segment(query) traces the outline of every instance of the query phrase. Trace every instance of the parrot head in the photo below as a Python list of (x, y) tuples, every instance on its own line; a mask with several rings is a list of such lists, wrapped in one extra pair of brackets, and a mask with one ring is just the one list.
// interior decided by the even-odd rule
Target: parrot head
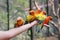
[(52, 20), (52, 17), (50, 16), (48, 16), (48, 19)]
[(43, 11), (43, 14), (46, 15), (46, 13), (47, 12)]
[(46, 15), (46, 13), (47, 12), (43, 11), (39, 14)]
[(34, 15), (34, 10), (31, 10), (30, 13), (30, 15)]
[(40, 14), (41, 11), (40, 10), (36, 10), (36, 14)]
[(22, 26), (24, 23), (24, 22), (23, 18), (19, 17), (18, 16), (16, 23), (16, 27)]

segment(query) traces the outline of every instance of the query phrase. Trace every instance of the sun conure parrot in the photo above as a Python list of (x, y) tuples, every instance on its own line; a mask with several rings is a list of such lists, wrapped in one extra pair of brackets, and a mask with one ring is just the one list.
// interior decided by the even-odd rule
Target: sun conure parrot
[[(49, 21), (53, 19), (51, 18), (53, 17), (49, 16), (45, 18), (42, 24), (44, 25), (45, 24), (49, 25)], [(43, 28), (43, 27), (44, 26), (40, 27)]]
[(48, 25), (50, 20), (52, 20), (52, 17), (51, 16), (45, 17), (45, 15), (43, 16), (46, 18), (41, 19), (40, 17), (41, 29), (42, 29), (44, 24), (47, 24)]
[(34, 10), (31, 10), (29, 14), (26, 19), (27, 22), (29, 23), (35, 20), (36, 19)]
[(24, 23), (24, 19), (20, 17), (19, 16), (16, 20), (16, 22), (14, 26), (15, 27), (19, 27), (23, 25)]
[(40, 11), (38, 14), (37, 12), (35, 13), (36, 19), (38, 20), (38, 24), (37, 27), (38, 25), (37, 30), (39, 33), (41, 30), (41, 28), (43, 24), (42, 24), (44, 20), (47, 16), (46, 17), (46, 12), (45, 11)]
[(43, 23), (43, 24), (47, 24), (48, 26), (49, 21), (53, 19), (51, 18), (53, 17), (49, 16), (47, 18), (46, 17)]
[[(28, 14), (25, 22), (25, 24), (30, 23), (36, 19), (35, 15), (35, 11), (34, 10), (30, 10), (32, 11), (29, 11), (29, 16)], [(28, 31), (27, 30), (29, 37), (31, 34), (31, 30), (29, 28)]]
[(35, 16), (37, 17), (35, 18), (41, 22), (45, 21), (44, 20), (47, 16), (46, 17), (46, 12), (42, 11), (37, 15), (37, 12)]

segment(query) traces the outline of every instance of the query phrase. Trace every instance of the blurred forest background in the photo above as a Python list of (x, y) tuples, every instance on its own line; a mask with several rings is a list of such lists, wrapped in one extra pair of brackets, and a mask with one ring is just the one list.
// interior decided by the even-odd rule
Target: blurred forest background
[[(30, 6), (29, 6), (29, 0), (9, 0), (9, 29), (13, 29), (14, 28), (14, 23), (15, 23), (16, 19), (18, 17), (20, 16), (20, 17), (23, 17), (25, 21), (26, 20), (26, 16), (29, 14), (29, 8)], [(60, 4), (59, 4), (59, 0), (36, 0), (37, 3), (37, 2), (40, 8), (42, 8), (42, 10), (46, 11), (48, 13), (47, 15), (51, 15), (53, 17), (53, 20), (56, 23), (56, 25), (58, 25), (58, 27), (60, 31), (60, 21), (59, 20), (60, 20), (60, 11), (59, 10), (60, 10)], [(8, 12), (7, 12), (7, 0), (0, 0), (0, 31), (5, 31), (8, 30)], [(34, 38), (33, 38), (34, 40), (59, 40), (59, 38), (54, 36), (50, 36), (50, 37), (39, 38), (38, 35), (37, 35), (38, 33), (36, 33), (35, 29), (36, 30), (36, 27), (33, 28), (34, 30), (33, 31), (34, 32), (34, 35), (33, 34)], [(23, 33), (11, 39), (11, 40), (31, 40), (30, 37), (28, 35), (27, 31), (23, 32)], [(33, 3), (33, 0), (32, 0), (32, 6), (34, 10), (36, 10), (34, 3)], [(49, 2), (47, 3), (47, 1)], [(47, 7), (47, 6), (49, 6)], [(48, 9), (48, 10), (47, 10)], [(48, 12), (47, 11), (48, 11)], [(43, 34), (42, 34), (43, 35)], [(45, 35), (45, 34), (44, 34)], [(60, 34), (59, 34), (60, 35)]]

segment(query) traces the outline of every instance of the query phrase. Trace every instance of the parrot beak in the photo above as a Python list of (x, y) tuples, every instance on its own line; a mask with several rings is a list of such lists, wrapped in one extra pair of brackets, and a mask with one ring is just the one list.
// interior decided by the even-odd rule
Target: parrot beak
[(43, 14), (46, 15), (46, 11), (43, 11)]
[(51, 20), (54, 18), (50, 16)]
[(50, 19), (51, 20), (54, 18), (50, 16), (48, 16)]

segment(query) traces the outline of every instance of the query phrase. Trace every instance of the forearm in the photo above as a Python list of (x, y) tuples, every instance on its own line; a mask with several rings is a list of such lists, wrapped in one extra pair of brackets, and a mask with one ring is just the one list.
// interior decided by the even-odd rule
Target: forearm
[(8, 38), (8, 36), (6, 32), (7, 31), (0, 31), (0, 40), (4, 40)]
[(23, 32), (36, 24), (37, 24), (37, 21), (34, 21), (34, 22), (24, 25), (18, 28), (10, 29), (12, 30), (6, 31), (6, 32), (9, 37), (10, 38), (11, 38)]

